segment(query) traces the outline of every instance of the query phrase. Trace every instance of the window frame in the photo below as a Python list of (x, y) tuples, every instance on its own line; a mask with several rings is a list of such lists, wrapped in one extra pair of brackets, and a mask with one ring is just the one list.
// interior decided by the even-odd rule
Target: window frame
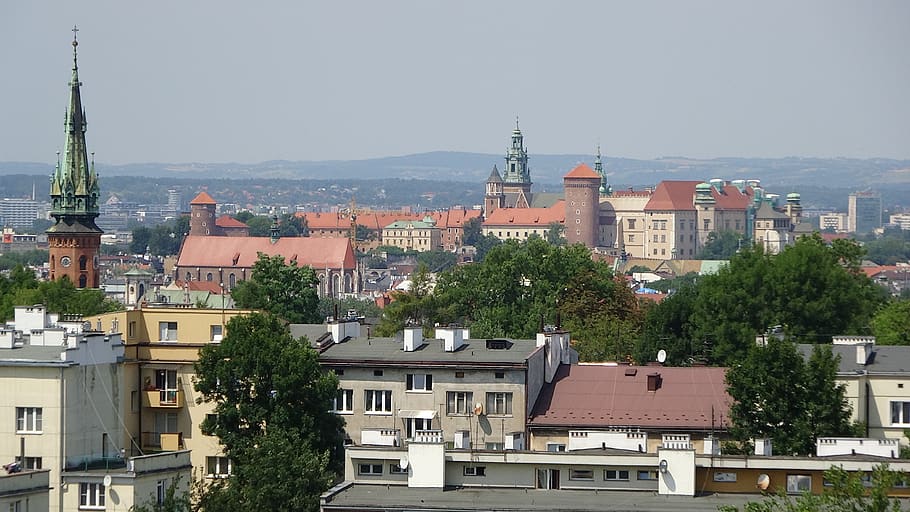
[(406, 392), (425, 393), (432, 392), (433, 381), (432, 374), (406, 374)]
[[(350, 389), (338, 388), (336, 395), (333, 399), (332, 406), (332, 412), (339, 414), (353, 414), (353, 398), (354, 390)], [(341, 408), (339, 408), (339, 401), (341, 404)]]
[(489, 416), (512, 416), (513, 394), (512, 392), (486, 392), (486, 414)]
[(391, 415), (393, 410), (392, 401), (392, 390), (369, 389), (364, 391), (364, 414), (371, 415)]
[(567, 451), (566, 448), (567, 448), (565, 443), (547, 442), (546, 444), (547, 452), (554, 453), (558, 453)]
[[(383, 464), (379, 463), (358, 463), (358, 475), (367, 476), (381, 476), (383, 473)], [(368, 468), (368, 470), (364, 472), (364, 468)], [(374, 470), (378, 467), (378, 472)]]
[[(631, 474), (630, 470), (626, 469), (603, 469), (603, 477), (604, 481), (630, 481)], [(611, 473), (615, 474), (612, 478), (608, 475)], [(623, 479), (623, 472), (626, 475)]]
[(892, 400), (890, 401), (891, 417), (891, 425), (910, 425), (910, 401)]
[[(786, 474), (786, 490), (787, 494), (801, 494), (812, 489), (812, 477), (808, 474)], [(808, 484), (803, 488), (803, 483)]]
[(99, 482), (80, 482), (79, 487), (79, 510), (104, 510), (106, 507), (106, 490), (104, 484)]
[(656, 481), (660, 478), (657, 470), (637, 470), (636, 475), (636, 480), (643, 481)]
[(16, 434), (43, 434), (43, 407), (16, 407)]
[[(206, 456), (206, 478), (228, 478), (232, 473), (232, 462), (230, 458), (223, 456)], [(211, 470), (215, 468), (215, 472)]]
[[(446, 414), (449, 416), (467, 416), (473, 413), (473, 391), (446, 391)], [(458, 401), (460, 397), (462, 401)], [(460, 404), (464, 407), (459, 407)]]
[(159, 321), (158, 324), (159, 342), (178, 342), (178, 334), (179, 324), (175, 321)]
[(594, 481), (594, 469), (582, 469), (570, 468), (569, 471), (568, 479), (574, 481)]
[(484, 477), (486, 476), (485, 472), (486, 466), (463, 466), (463, 476), (472, 477)]
[(210, 324), (210, 341), (214, 343), (219, 343), (223, 340), (224, 326), (220, 324)]

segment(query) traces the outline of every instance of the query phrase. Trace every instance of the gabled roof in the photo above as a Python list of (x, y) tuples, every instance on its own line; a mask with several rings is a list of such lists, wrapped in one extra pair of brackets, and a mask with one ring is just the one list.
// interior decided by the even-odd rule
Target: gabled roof
[(234, 218), (229, 215), (225, 214), (217, 218), (215, 222), (216, 226), (224, 228), (248, 228), (248, 225)]
[(487, 181), (487, 183), (502, 183), (503, 181), (499, 172), (495, 164)]
[(280, 238), (274, 243), (267, 237), (233, 237), (199, 236), (194, 235), (185, 237), (177, 262), (177, 267), (230, 267), (251, 268), (258, 258), (259, 252), (272, 256), (283, 255), (287, 263), (296, 258), (298, 266), (308, 265), (317, 271), (328, 268), (336, 269), (340, 268), (349, 269), (355, 268), (355, 258), (348, 238), (288, 237)]
[(565, 223), (565, 204), (564, 200), (559, 200), (552, 206), (548, 208), (500, 208), (492, 211), (483, 224), (484, 227), (498, 226), (508, 226), (512, 227), (525, 226), (529, 227), (546, 226), (554, 222)]
[[(531, 415), (529, 426), (588, 427), (607, 427), (616, 426), (649, 428), (706, 430), (725, 427), (728, 423), (729, 409), (732, 399), (727, 393), (724, 380), (726, 369), (717, 367), (610, 366), (605, 365), (562, 365), (551, 383), (545, 385)], [(659, 373), (661, 382), (657, 391), (648, 391), (648, 375)]]
[(586, 164), (582, 163), (577, 166), (563, 177), (566, 178), (593, 178), (600, 179), (600, 175), (596, 172), (590, 167)]
[(771, 204), (763, 200), (761, 204), (755, 213), (755, 219), (774, 219), (776, 218), (789, 219), (789, 216), (774, 209)]
[(696, 181), (674, 181), (666, 180), (659, 183), (651, 198), (646, 205), (644, 211), (655, 210), (665, 211), (674, 210), (695, 210), (693, 199), (695, 191), (695, 186), (702, 182)]
[(191, 205), (196, 204), (217, 204), (215, 200), (208, 194), (204, 191), (201, 191), (190, 203)]

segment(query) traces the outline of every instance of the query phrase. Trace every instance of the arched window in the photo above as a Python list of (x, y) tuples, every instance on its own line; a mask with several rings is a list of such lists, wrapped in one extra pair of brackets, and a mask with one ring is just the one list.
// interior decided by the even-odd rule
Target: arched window
[(86, 288), (87, 278), (84, 274), (79, 276), (79, 287), (82, 288)]
[(82, 270), (86, 270), (87, 258), (85, 255), (81, 255), (79, 259), (79, 269)]
[(231, 273), (229, 276), (229, 288), (232, 289), (235, 287), (236, 283), (236, 278), (235, 274)]
[(211, 273), (207, 273), (206, 277), (206, 281), (210, 282), (213, 281), (213, 274)]

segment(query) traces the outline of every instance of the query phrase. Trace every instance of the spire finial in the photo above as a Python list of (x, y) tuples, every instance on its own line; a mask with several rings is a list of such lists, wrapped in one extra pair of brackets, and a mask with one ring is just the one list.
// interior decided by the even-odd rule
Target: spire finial
[(75, 24), (72, 30), (74, 35), (72, 43), (74, 55), (74, 70), (77, 66), (77, 45), (78, 47), (77, 33), (79, 30)]
[(520, 130), (519, 125), (519, 117), (517, 114), (515, 119), (516, 121), (516, 131)]
[(601, 147), (599, 143), (598, 143), (596, 147), (596, 155), (598, 159), (598, 161), (601, 157)]

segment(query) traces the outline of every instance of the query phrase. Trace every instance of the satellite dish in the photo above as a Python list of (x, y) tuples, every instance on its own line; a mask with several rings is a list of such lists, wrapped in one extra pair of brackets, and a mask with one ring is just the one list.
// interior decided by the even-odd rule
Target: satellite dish
[(112, 480), (111, 476), (109, 475), (105, 475), (103, 478), (103, 484), (106, 488), (110, 487)]
[(399, 468), (403, 470), (408, 468), (409, 464), (409, 460), (405, 457), (401, 457), (399, 460)]
[(657, 361), (660, 363), (664, 363), (666, 360), (667, 354), (665, 350), (662, 349), (658, 351), (657, 357)]
[(667, 473), (668, 469), (668, 462), (666, 459), (662, 459), (659, 463), (659, 469), (660, 473)]
[(483, 414), (483, 404), (479, 402), (478, 402), (474, 404), (473, 412), (475, 416), (479, 416)]
[(763, 473), (758, 476), (756, 485), (758, 489), (763, 490), (763, 491), (768, 489), (770, 483), (770, 479), (769, 475)]

